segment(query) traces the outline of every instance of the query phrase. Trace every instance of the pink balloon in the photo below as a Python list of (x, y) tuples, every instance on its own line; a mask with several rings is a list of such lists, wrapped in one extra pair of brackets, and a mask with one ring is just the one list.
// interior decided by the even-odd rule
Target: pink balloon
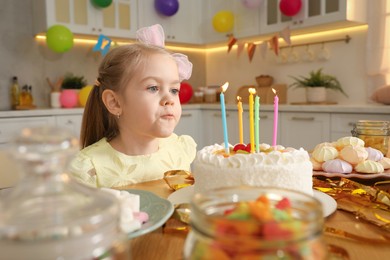
[(282, 13), (287, 16), (293, 16), (297, 14), (300, 10), (302, 6), (302, 4), (301, 0), (281, 0), (279, 4), (279, 8)]
[(245, 7), (250, 8), (257, 8), (261, 6), (264, 0), (241, 0), (242, 3)]
[(63, 89), (60, 96), (60, 102), (62, 107), (67, 108), (72, 108), (77, 106), (78, 104), (78, 93), (73, 89)]

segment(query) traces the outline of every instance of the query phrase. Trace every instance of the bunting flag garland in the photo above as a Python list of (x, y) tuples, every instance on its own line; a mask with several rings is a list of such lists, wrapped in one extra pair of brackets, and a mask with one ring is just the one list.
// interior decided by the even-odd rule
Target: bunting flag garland
[(97, 44), (94, 46), (92, 50), (95, 51), (100, 51), (103, 56), (109, 51), (111, 43), (112, 40), (108, 37), (101, 34), (102, 35), (99, 35)]
[(277, 55), (278, 57), (279, 51), (278, 36), (276, 35), (274, 35), (269, 41), (270, 46), (273, 51), (274, 51), (275, 55)]
[(247, 48), (247, 50), (250, 63), (251, 62), (253, 58), (256, 48), (256, 45), (252, 42), (250, 43), (248, 43)]
[(279, 36), (289, 45), (291, 45), (291, 40), (290, 35), (291, 37), (291, 32), (289, 26), (288, 26), (285, 28), (280, 32), (279, 31)]
[(245, 45), (244, 43), (238, 43), (237, 46), (237, 57), (239, 57), (244, 49)]
[(263, 59), (266, 59), (266, 54), (269, 48), (274, 52), (276, 56), (279, 56), (279, 52), (280, 48), (279, 43), (279, 37), (283, 39), (287, 43), (285, 44), (291, 45), (291, 32), (289, 26), (288, 26), (281, 31), (275, 34), (269, 39), (261, 42), (257, 44), (254, 42), (241, 42), (231, 34), (229, 35), (229, 39), (227, 43), (227, 53), (230, 53), (234, 45), (238, 46), (237, 47), (237, 57), (241, 57), (240, 56), (245, 48), (245, 46), (250, 62), (252, 61), (257, 47), (261, 48), (259, 51)]
[(237, 39), (232, 35), (230, 35), (228, 43), (228, 50), (227, 52), (229, 53), (234, 45), (237, 41)]

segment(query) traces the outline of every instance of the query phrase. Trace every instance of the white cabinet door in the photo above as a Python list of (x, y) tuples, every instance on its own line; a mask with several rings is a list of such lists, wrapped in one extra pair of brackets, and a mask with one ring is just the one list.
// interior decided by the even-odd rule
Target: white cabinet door
[(261, 27), (260, 29), (262, 34), (273, 33), (283, 30), (285, 27), (289, 26), (291, 30), (307, 28), (314, 26), (328, 26), (333, 23), (334, 24), (343, 22), (344, 25), (362, 23), (360, 24), (366, 23), (366, 12), (367, 0), (302, 0), (302, 7), (300, 12), (296, 15), (292, 17), (286, 16), (281, 13), (279, 7), (280, 0), (266, 0), (264, 8), (266, 11), (262, 16)]
[[(272, 145), (273, 135), (273, 121), (274, 123), (273, 116), (273, 112), (264, 112), (260, 111), (259, 132), (259, 141), (261, 145), (261, 143), (265, 143), (271, 145)], [(277, 140), (280, 140), (280, 132), (279, 130)]]
[(306, 150), (310, 151), (314, 149), (315, 145), (324, 142), (330, 142), (330, 113), (305, 113), (287, 112), (283, 112), (278, 116), (280, 117), (279, 124), (280, 138), (281, 136), (280, 142), (277, 143), (287, 147), (299, 148), (302, 147)]
[(96, 16), (96, 28), (99, 34), (101, 33), (107, 36), (117, 37), (124, 38), (135, 38), (136, 30), (138, 29), (137, 8), (137, 0), (113, 0), (112, 4), (108, 7), (103, 9), (97, 8), (92, 5), (89, 9), (92, 17)]
[(78, 115), (58, 115), (54, 118), (56, 118), (56, 125), (59, 127), (63, 127), (72, 131), (73, 134), (78, 137), (80, 136), (80, 133), (82, 121), (82, 114)]
[(200, 1), (188, 0), (179, 0), (179, 9), (173, 16), (165, 16), (157, 12), (154, 6), (154, 0), (143, 0), (138, 2), (139, 18), (139, 28), (157, 24), (161, 24), (164, 29), (165, 37), (166, 42), (185, 43), (189, 43), (198, 44), (202, 43), (201, 34), (202, 27), (201, 26), (201, 22), (202, 6)]
[[(223, 144), (224, 140), (223, 131), (221, 111), (219, 108), (214, 110), (203, 110), (202, 113), (203, 118), (202, 123), (202, 127), (204, 132), (203, 135), (203, 141), (205, 145), (212, 145), (216, 143), (219, 144)], [(228, 134), (228, 139), (229, 143), (233, 145), (239, 142), (238, 117), (237, 112), (233, 110), (227, 110), (226, 115)]]
[(50, 116), (46, 116), (44, 117), (31, 117), (9, 118), (4, 118), (0, 119), (0, 146), (3, 146), (10, 142), (22, 129), (27, 127), (42, 126), (46, 126), (50, 125), (55, 126), (55, 121), (54, 117)]
[(125, 38), (134, 38), (138, 27), (137, 20), (137, 0), (113, 0), (111, 6), (104, 8), (100, 8), (93, 5), (90, 0), (35, 0), (33, 5), (34, 27), (34, 32), (39, 33), (46, 32), (49, 27), (56, 24), (63, 25), (70, 29), (74, 34), (91, 35), (96, 35), (103, 34), (107, 36)]
[(192, 137), (195, 141), (197, 143), (198, 149), (203, 145), (202, 139), (201, 128), (201, 111), (198, 109), (192, 109), (190, 110), (183, 110), (182, 113), (181, 118), (179, 122), (174, 131), (177, 135), (188, 135)]
[(354, 124), (360, 120), (373, 120), (386, 121), (390, 121), (390, 114), (357, 114), (337, 113), (331, 113), (331, 141), (335, 141), (339, 138), (352, 135), (351, 132), (354, 126)]
[[(273, 133), (273, 112), (268, 112), (260, 111), (259, 118), (260, 116), (259, 125), (259, 143), (265, 143), (271, 145), (272, 145)], [(246, 144), (250, 143), (249, 117), (249, 111), (245, 110), (243, 114), (243, 131), (244, 143)]]

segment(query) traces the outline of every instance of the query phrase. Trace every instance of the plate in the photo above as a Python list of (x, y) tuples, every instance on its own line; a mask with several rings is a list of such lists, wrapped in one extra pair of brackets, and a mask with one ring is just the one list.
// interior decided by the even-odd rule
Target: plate
[(389, 170), (385, 170), (383, 173), (375, 174), (369, 174), (351, 173), (347, 174), (339, 173), (330, 173), (322, 171), (313, 171), (313, 176), (317, 176), (334, 177), (353, 178), (367, 179), (382, 178), (390, 178), (390, 169), (387, 169)]
[[(322, 204), (324, 217), (327, 217), (333, 213), (337, 208), (337, 204), (335, 200), (333, 198), (326, 194), (317, 190), (313, 190), (313, 194), (315, 198), (319, 200)], [(172, 204), (189, 203), (194, 193), (193, 186), (189, 186), (178, 190), (174, 192), (168, 196), (168, 199)]]
[(146, 212), (149, 216), (149, 220), (143, 224), (141, 228), (135, 231), (128, 234), (129, 239), (135, 238), (153, 231), (160, 227), (170, 218), (174, 211), (173, 204), (168, 200), (162, 198), (149, 191), (132, 189), (128, 189), (127, 191), (132, 194), (136, 194), (140, 196), (140, 211)]

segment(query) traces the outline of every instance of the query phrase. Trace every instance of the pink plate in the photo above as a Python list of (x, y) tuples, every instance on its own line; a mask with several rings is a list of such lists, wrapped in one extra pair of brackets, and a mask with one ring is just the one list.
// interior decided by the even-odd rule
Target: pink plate
[(388, 169), (383, 172), (384, 173), (372, 174), (365, 174), (361, 173), (353, 172), (349, 174), (337, 173), (330, 173), (322, 171), (313, 171), (313, 176), (317, 176), (334, 177), (354, 178), (366, 179), (383, 178), (390, 178), (390, 169)]

